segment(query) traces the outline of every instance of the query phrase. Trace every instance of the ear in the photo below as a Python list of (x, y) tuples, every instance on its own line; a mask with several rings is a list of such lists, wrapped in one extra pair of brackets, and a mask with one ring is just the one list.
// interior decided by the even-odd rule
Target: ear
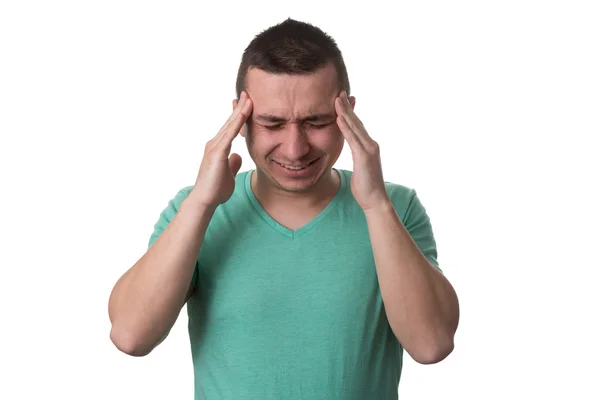
[(352, 110), (354, 110), (356, 101), (356, 98), (353, 96), (349, 96), (349, 99)]
[[(240, 135), (243, 137), (245, 137), (246, 129), (246, 123), (244, 123), (240, 131)], [(237, 99), (233, 99), (232, 104), (232, 112), (237, 107), (238, 101)]]

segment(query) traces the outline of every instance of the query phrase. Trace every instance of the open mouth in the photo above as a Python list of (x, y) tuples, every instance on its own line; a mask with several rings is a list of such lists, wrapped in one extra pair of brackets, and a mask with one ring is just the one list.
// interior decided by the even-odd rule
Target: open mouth
[(275, 163), (284, 168), (291, 171), (299, 171), (305, 169), (309, 167), (319, 160), (319, 158), (316, 159), (306, 164), (300, 165), (293, 165), (283, 164), (276, 161), (274, 161)]

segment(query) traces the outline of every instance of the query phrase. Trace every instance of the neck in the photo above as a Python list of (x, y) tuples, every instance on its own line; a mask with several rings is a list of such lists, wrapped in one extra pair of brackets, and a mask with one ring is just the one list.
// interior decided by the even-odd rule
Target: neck
[(306, 209), (320, 206), (331, 201), (339, 189), (341, 182), (341, 178), (335, 170), (331, 169), (327, 172), (310, 188), (304, 191), (296, 192), (286, 190), (274, 184), (270, 179), (257, 169), (253, 174), (251, 178), (251, 187), (256, 197), (265, 208), (283, 205), (287, 208), (297, 208)]

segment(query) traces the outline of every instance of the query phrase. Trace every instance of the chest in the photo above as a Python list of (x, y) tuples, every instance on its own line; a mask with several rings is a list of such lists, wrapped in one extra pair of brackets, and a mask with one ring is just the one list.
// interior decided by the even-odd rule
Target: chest
[(272, 221), (272, 223), (280, 225), (288, 230), (295, 231), (308, 225), (318, 217), (325, 207), (325, 205), (324, 205), (310, 209), (295, 210), (288, 207), (282, 207), (276, 208), (272, 207), (265, 211), (268, 213), (269, 217)]
[(378, 281), (370, 243), (366, 234), (348, 234), (332, 232), (330, 236), (307, 237), (297, 240), (257, 237), (255, 242), (242, 244), (233, 241), (227, 246), (221, 246), (213, 251), (206, 251), (201, 263), (199, 278), (199, 295), (196, 303), (199, 311), (209, 319), (207, 323), (225, 327), (235, 325), (250, 327), (268, 325), (277, 329), (284, 326), (288, 330), (304, 330), (314, 326), (331, 327), (343, 330), (345, 325), (352, 324), (362, 315), (367, 315), (379, 297)]

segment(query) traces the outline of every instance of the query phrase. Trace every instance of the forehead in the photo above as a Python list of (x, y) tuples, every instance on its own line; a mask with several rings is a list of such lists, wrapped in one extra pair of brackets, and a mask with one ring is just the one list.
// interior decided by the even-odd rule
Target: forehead
[(312, 73), (304, 75), (298, 75), (276, 74), (253, 68), (248, 71), (247, 78), (247, 91), (253, 102), (253, 114), (268, 114), (280, 116), (286, 118), (301, 118), (312, 113), (325, 113), (334, 111), (334, 101), (340, 90), (335, 69), (332, 64), (328, 65)]

